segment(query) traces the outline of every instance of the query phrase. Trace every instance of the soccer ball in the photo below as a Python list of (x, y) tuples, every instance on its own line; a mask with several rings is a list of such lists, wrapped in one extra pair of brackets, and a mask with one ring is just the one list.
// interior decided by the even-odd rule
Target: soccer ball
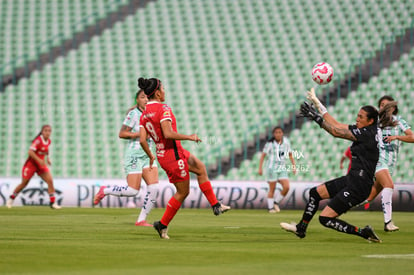
[(320, 85), (324, 85), (329, 83), (332, 81), (334, 74), (334, 70), (328, 63), (322, 62), (314, 65), (311, 73), (313, 81)]

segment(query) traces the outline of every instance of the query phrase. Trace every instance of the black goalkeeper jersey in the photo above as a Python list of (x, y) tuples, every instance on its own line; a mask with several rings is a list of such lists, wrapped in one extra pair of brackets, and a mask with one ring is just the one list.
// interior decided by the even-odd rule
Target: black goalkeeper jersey
[(366, 176), (372, 179), (374, 178), (376, 166), (379, 158), (379, 148), (378, 144), (379, 140), (377, 124), (373, 124), (366, 127), (360, 128), (359, 129), (354, 125), (349, 125), (349, 129), (357, 140), (352, 143), (351, 148), (352, 158), (351, 169), (350, 171), (358, 172), (362, 177), (366, 172)]

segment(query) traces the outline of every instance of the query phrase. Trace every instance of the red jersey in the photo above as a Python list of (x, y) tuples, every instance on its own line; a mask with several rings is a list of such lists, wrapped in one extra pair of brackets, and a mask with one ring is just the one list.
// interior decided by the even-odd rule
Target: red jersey
[(177, 133), (177, 128), (176, 119), (170, 107), (166, 104), (154, 101), (152, 101), (147, 103), (146, 107), (140, 118), (140, 126), (145, 128), (147, 132), (154, 141), (156, 145), (156, 151), (158, 160), (162, 163), (162, 159), (172, 159), (176, 160), (184, 158), (184, 149), (181, 144), (180, 140), (166, 139), (163, 135), (161, 126), (161, 122), (166, 120), (170, 120), (172, 125), (172, 130)]
[[(46, 142), (44, 139), (42, 135), (40, 135), (34, 139), (30, 147), (30, 150), (33, 150), (38, 157), (43, 160), (48, 153), (49, 153), (49, 146), (51, 143), (50, 137)], [(30, 160), (34, 161), (30, 157), (26, 160), (28, 161)]]
[(349, 146), (344, 153), (344, 156), (348, 158), (349, 160), (348, 172), (349, 172), (351, 168), (352, 156), (351, 150)]

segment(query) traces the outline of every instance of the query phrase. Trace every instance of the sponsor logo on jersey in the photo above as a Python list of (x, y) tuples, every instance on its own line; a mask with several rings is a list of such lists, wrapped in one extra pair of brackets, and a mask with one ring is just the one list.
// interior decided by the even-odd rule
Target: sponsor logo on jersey
[(170, 117), (171, 116), (169, 111), (165, 111), (163, 114), (164, 117)]
[(147, 118), (154, 117), (155, 115), (155, 113), (151, 112), (153, 113), (150, 113), (144, 114), (144, 117)]
[(355, 135), (360, 135), (361, 133), (360, 129), (356, 128), (352, 130)]

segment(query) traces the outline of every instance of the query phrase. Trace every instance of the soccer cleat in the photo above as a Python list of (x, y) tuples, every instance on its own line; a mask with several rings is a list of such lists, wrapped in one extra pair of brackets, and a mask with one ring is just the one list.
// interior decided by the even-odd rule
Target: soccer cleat
[(94, 205), (97, 205), (106, 195), (104, 193), (104, 189), (107, 187), (105, 186), (101, 186), (97, 194), (95, 195), (94, 200)]
[(232, 208), (229, 206), (227, 206), (218, 202), (218, 203), (213, 206), (212, 205), (214, 215), (218, 216), (219, 215), (225, 212), (226, 212)]
[(274, 203), (274, 208), (275, 212), (278, 212), (276, 213), (280, 212), (280, 208), (278, 204), (276, 203)]
[(50, 207), (53, 209), (59, 209), (63, 208), (56, 203), (56, 202), (54, 203), (50, 203)]
[(362, 229), (361, 230), (361, 235), (366, 239), (371, 242), (375, 242), (379, 243), (383, 242), (381, 240), (376, 234), (373, 229), (369, 224)]
[(384, 231), (387, 232), (394, 232), (399, 230), (399, 227), (394, 225), (392, 221), (388, 221), (390, 222), (384, 224)]
[(277, 211), (273, 208), (271, 209), (269, 209), (268, 212), (271, 213), (276, 213)]
[(154, 228), (158, 233), (160, 237), (160, 238), (165, 239), (170, 239), (168, 235), (167, 236), (168, 230), (167, 226), (163, 225), (160, 221), (155, 221), (153, 225)]
[(144, 220), (139, 222), (138, 221), (134, 224), (137, 226), (152, 227), (153, 227), (153, 225), (148, 223)]
[(9, 198), (6, 203), (6, 207), (8, 208), (12, 208), (13, 203), (14, 201), (14, 199)]
[(304, 238), (306, 236), (306, 232), (302, 231), (299, 231), (297, 228), (297, 224), (292, 222), (291, 224), (287, 223), (281, 222), (283, 223), (280, 223), (281, 228), (289, 232), (291, 232), (293, 233), (300, 238)]

